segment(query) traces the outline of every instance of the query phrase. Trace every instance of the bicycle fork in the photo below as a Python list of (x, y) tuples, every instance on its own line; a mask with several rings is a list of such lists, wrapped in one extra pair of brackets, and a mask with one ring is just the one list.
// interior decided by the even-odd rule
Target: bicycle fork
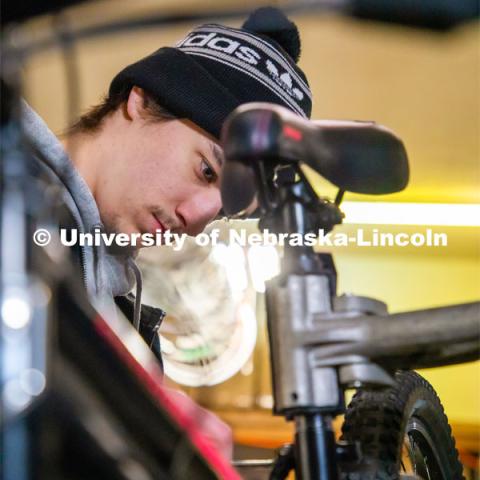
[(331, 303), (329, 291), (328, 277), (324, 275), (290, 275), (270, 281), (266, 291), (274, 403), (274, 413), (295, 420), (295, 466), (297, 478), (308, 479), (337, 480), (335, 456), (335, 441), (332, 428), (332, 417), (345, 409), (342, 395), (341, 397), (335, 367), (312, 368), (311, 353), (302, 340), (315, 325), (311, 322), (313, 314), (329, 312)]
[[(390, 385), (393, 379), (382, 369), (360, 358), (332, 356), (325, 362), (325, 352), (340, 342), (349, 340), (338, 337), (339, 322), (364, 313), (376, 314), (385, 313), (386, 307), (382, 302), (351, 296), (334, 297), (332, 285), (336, 281), (333, 263), (330, 269), (311, 273), (282, 275), (268, 282), (266, 292), (268, 325), (272, 374), (274, 405), (274, 413), (295, 421), (295, 467), (297, 478), (304, 480), (338, 480), (338, 457), (342, 454), (355, 456), (355, 446), (336, 445), (332, 424), (333, 418), (345, 410), (343, 390), (345, 386), (356, 386), (356, 382), (367, 372), (370, 380), (374, 380), (377, 385)], [(332, 337), (332, 321), (337, 329)]]

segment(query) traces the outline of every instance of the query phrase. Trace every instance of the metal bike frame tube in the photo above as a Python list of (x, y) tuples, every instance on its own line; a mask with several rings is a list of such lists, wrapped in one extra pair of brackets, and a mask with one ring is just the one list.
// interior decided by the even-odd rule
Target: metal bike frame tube
[[(29, 284), (26, 249), (27, 229), (25, 206), (25, 187), (23, 180), (27, 178), (26, 161), (20, 146), (20, 124), (15, 115), (14, 107), (18, 98), (18, 89), (9, 87), (2, 78), (1, 94), (9, 97), (11, 103), (8, 107), (8, 121), (1, 125), (2, 143), (0, 165), (1, 178), (0, 193), (0, 331), (0, 455), (4, 460), (0, 465), (0, 478), (7, 480), (26, 480), (31, 477), (30, 445), (28, 434), (28, 422), (24, 414), (25, 406), (17, 400), (18, 396), (10, 398), (7, 392), (10, 385), (15, 385), (30, 359), (24, 352), (31, 348), (32, 340), (29, 328), (11, 328), (2, 311), (9, 295), (16, 300), (16, 292), (26, 292)], [(8, 361), (14, 351), (18, 352), (17, 362)], [(28, 296), (19, 298), (26, 304)]]
[(295, 435), (296, 457), (296, 478), (304, 480), (338, 480), (338, 475), (335, 454), (335, 441), (331, 417), (320, 414), (312, 414), (310, 415), (300, 415), (295, 417), (295, 427), (296, 431)]

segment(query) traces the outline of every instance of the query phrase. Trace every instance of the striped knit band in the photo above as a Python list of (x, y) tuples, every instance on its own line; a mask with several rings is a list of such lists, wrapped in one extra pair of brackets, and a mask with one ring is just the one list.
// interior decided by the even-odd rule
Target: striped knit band
[(268, 102), (281, 105), (301, 116), (309, 118), (311, 114), (312, 97), (305, 75), (292, 58), (275, 39), (264, 33), (253, 32), (245, 28), (239, 29), (213, 24), (207, 24), (194, 29), (174, 47), (164, 47), (122, 70), (113, 80), (110, 86), (110, 95), (118, 94), (138, 85), (156, 98), (161, 105), (179, 118), (187, 118), (218, 139), (223, 122), (230, 112), (243, 103), (254, 102)]

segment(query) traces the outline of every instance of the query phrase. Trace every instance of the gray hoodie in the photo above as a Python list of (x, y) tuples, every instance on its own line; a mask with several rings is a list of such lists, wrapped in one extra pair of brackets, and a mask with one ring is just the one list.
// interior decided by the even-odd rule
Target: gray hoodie
[[(43, 155), (43, 159), (37, 158), (41, 170), (45, 172), (53, 182), (60, 185), (65, 203), (75, 220), (81, 233), (93, 233), (94, 229), (104, 229), (95, 199), (86, 183), (74, 166), (57, 137), (53, 134), (45, 123), (27, 103), (22, 102), (22, 122), (25, 136), (31, 145)], [(114, 297), (125, 295), (132, 289), (136, 280), (137, 286), (134, 323), (138, 328), (140, 318), (141, 276), (140, 272), (131, 253), (110, 252), (104, 244), (100, 246), (82, 246), (83, 265), (85, 280), (85, 284), (90, 301), (103, 315), (116, 315), (116, 309)]]

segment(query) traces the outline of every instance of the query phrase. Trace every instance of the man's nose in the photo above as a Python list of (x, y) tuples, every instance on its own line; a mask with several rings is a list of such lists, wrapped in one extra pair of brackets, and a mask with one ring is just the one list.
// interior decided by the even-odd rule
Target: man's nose
[(207, 191), (203, 191), (192, 195), (178, 206), (176, 210), (177, 215), (182, 219), (186, 227), (185, 233), (193, 236), (201, 233), (210, 222), (214, 220), (221, 210), (221, 197), (219, 188), (212, 188)]

